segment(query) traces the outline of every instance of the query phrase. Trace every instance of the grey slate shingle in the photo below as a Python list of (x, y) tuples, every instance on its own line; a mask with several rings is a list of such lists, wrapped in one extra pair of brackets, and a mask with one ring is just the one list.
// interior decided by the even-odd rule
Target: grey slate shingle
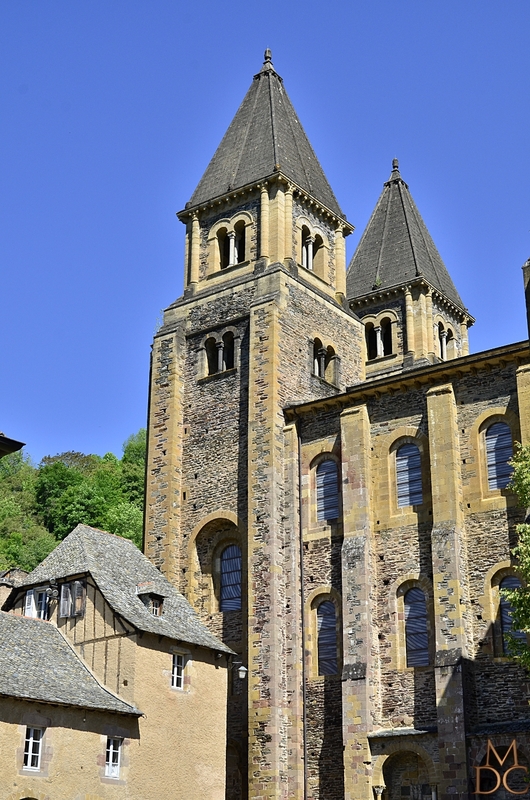
[(347, 298), (351, 299), (371, 293), (375, 287), (379, 289), (389, 288), (421, 276), (457, 306), (464, 309), (462, 301), (407, 187), (398, 170), (397, 160), (394, 160), (392, 173), (383, 190), (348, 268), (347, 277)]
[(71, 705), (84, 708), (110, 711), (139, 716), (141, 712), (133, 706), (126, 703), (99, 684), (55, 626), (47, 622), (0, 612), (0, 694), (8, 696), (56, 704)]
[(279, 171), (336, 214), (342, 216), (341, 210), (321, 166), (284, 88), (282, 79), (274, 70), (270, 61), (266, 60), (261, 71), (255, 77), (246, 95), (190, 200), (189, 206), (194, 207), (238, 188), (257, 182)]
[[(189, 603), (163, 576), (132, 542), (85, 525), (78, 525), (23, 582), (22, 586), (31, 586), (65, 578), (82, 573), (90, 573), (105, 598), (113, 610), (137, 629), (222, 652), (231, 653), (230, 649), (209, 632)], [(164, 598), (162, 616), (156, 617), (151, 614), (136, 593), (137, 584), (152, 582), (152, 593), (160, 595)]]

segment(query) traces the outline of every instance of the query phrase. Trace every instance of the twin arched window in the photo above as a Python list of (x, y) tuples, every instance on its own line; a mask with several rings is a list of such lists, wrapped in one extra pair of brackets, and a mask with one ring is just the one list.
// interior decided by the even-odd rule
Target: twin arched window
[(318, 663), (318, 675), (334, 675), (338, 673), (338, 660), (336, 611), (335, 604), (330, 600), (325, 600), (318, 605), (317, 610), (317, 641)]
[(318, 464), (316, 471), (317, 520), (322, 521), (332, 521), (339, 519), (339, 493), (338, 470), (336, 462), (330, 459), (326, 459)]
[(445, 329), (444, 325), (440, 322), (438, 325), (438, 338), (439, 356), (442, 361), (456, 357), (457, 354), (455, 349), (456, 343), (453, 332), (450, 328)]
[(242, 556), (240, 546), (233, 544), (225, 548), (221, 554), (220, 577), (220, 611), (236, 611), (241, 610), (242, 604)]
[(413, 587), (407, 591), (404, 597), (406, 654), (407, 666), (428, 666), (430, 662), (429, 653), (428, 620), (426, 599), (423, 591), (418, 587)]
[(422, 475), (421, 462), (421, 456), (418, 446), (412, 443), (406, 443), (399, 447), (396, 454), (397, 507), (404, 507), (414, 505), (419, 505), (423, 503)]
[(377, 326), (371, 322), (367, 323), (365, 329), (367, 352), (367, 356), (368, 360), (372, 360), (392, 354), (392, 321), (388, 318), (383, 318)]
[(308, 227), (304, 225), (301, 231), (301, 261), (303, 267), (311, 271), (315, 271), (322, 278), (323, 274), (324, 260), (324, 245), (322, 237), (319, 234), (313, 235), (310, 231)]
[(207, 368), (207, 374), (210, 375), (229, 370), (234, 368), (234, 337), (233, 332), (229, 331), (222, 335), (222, 338), (218, 341), (213, 337), (208, 338), (204, 345), (206, 354)]
[(241, 220), (235, 224), (233, 231), (223, 227), (217, 232), (217, 237), (219, 252), (219, 260), (220, 268), (223, 269), (244, 262), (246, 255), (246, 229), (244, 220)]
[(496, 422), (488, 427), (485, 434), (487, 468), (489, 489), (502, 489), (506, 488), (510, 481), (513, 469), (509, 462), (513, 455), (513, 447), (511, 430), (507, 424), (502, 422)]

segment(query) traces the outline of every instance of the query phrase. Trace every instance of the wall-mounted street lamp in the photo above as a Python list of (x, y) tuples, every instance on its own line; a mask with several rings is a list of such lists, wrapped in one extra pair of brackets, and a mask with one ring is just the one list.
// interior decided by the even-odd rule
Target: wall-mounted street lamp
[(248, 671), (248, 669), (244, 666), (242, 662), (232, 662), (231, 668), (233, 669), (237, 668), (237, 673), (240, 680), (244, 680), (246, 678)]

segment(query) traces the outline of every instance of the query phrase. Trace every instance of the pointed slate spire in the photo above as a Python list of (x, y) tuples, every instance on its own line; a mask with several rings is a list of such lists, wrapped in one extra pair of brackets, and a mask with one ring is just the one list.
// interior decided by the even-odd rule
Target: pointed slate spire
[(190, 200), (186, 208), (196, 206), (236, 189), (258, 182), (275, 173), (282, 173), (336, 215), (342, 216), (342, 212), (284, 88), (282, 79), (273, 68), (271, 51), (267, 48), (262, 69), (255, 77), (244, 99)]
[(418, 277), (422, 277), (449, 300), (464, 310), (464, 306), (460, 297), (410, 193), (408, 186), (400, 176), (398, 159), (392, 161), (392, 173), (383, 190), (348, 268), (347, 279), (347, 298), (363, 296), (378, 290), (409, 282)]

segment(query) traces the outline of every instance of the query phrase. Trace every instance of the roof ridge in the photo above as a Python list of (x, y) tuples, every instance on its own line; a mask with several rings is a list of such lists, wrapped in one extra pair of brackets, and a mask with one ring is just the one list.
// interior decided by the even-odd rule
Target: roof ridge
[(385, 235), (387, 231), (387, 226), (388, 222), (390, 205), (391, 199), (391, 189), (392, 188), (388, 187), (387, 198), (387, 202), (385, 212), (385, 219), (383, 228), (383, 232), (379, 254), (378, 262), (376, 270), (375, 283), (377, 283), (380, 278), (380, 270), (382, 262), (383, 253), (385, 242)]
[(401, 183), (397, 181), (398, 188), (401, 202), (409, 239), (411, 247), (412, 254), (414, 262), (416, 276), (419, 276), (421, 274), (418, 267), (418, 261), (415, 246), (410, 231), (410, 227), (403, 197), (403, 193)]
[(411, 210), (419, 229), (432, 269), (441, 287), (443, 282), (441, 278), (432, 255), (431, 250), (424, 234), (422, 220), (415, 206), (412, 196), (410, 196), (411, 204)]
[(274, 110), (273, 93), (272, 87), (271, 83), (270, 72), (264, 73), (267, 75), (268, 81), (269, 102), (271, 117), (271, 123), (272, 141), (273, 151), (274, 167), (279, 164), (277, 148), (276, 135), (275, 114)]

